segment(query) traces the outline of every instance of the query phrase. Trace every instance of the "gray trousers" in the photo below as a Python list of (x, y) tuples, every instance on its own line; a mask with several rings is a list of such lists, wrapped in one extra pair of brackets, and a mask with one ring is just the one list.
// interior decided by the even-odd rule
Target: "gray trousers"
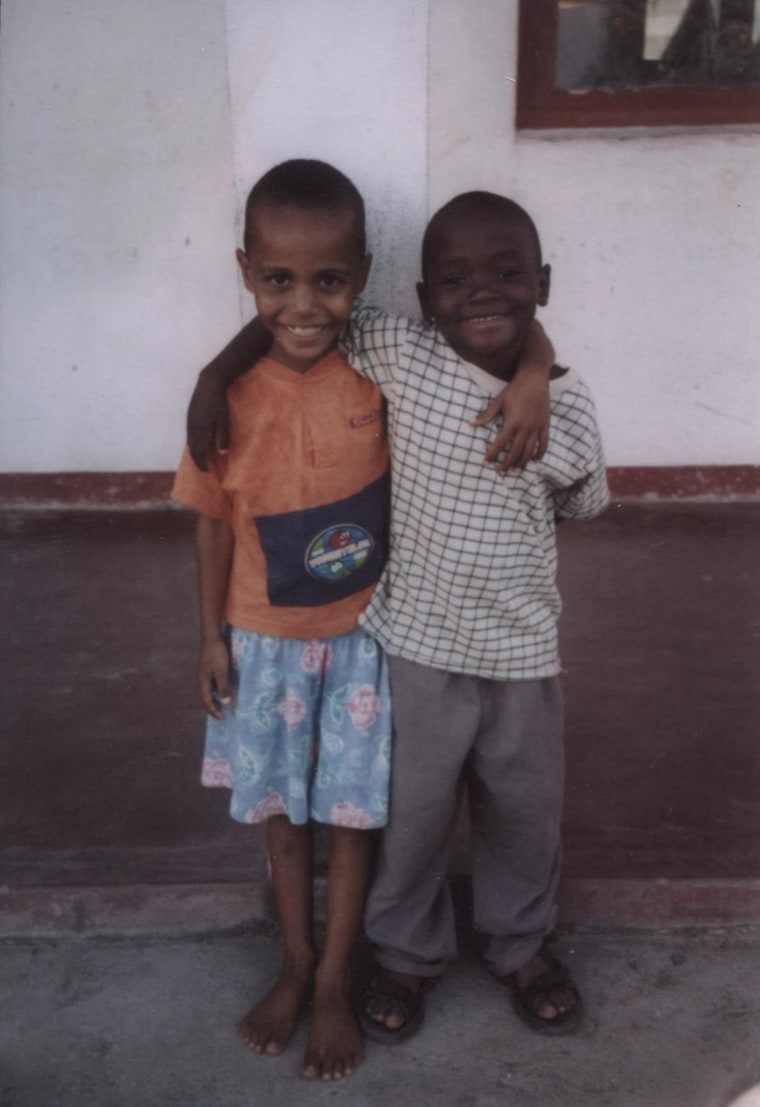
[(498, 977), (513, 972), (531, 958), (555, 923), (555, 898), (560, 862), (560, 826), (564, 779), (561, 694), (557, 678), (505, 682), (444, 672), (391, 656), (390, 671), (394, 732), (389, 823), (382, 833), (377, 866), (366, 909), (365, 931), (376, 948), (377, 961), (388, 970), (435, 977), (456, 954), (456, 935), (446, 868), (463, 788), (467, 788), (470, 810), (474, 923), (486, 964)]

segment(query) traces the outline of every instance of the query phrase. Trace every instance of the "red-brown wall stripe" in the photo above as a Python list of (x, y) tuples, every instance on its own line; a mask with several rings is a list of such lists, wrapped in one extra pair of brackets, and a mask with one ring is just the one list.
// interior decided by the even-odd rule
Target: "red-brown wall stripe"
[[(167, 504), (173, 479), (171, 471), (134, 472), (0, 473), (0, 507), (159, 507)], [(760, 466), (613, 467), (609, 468), (609, 481), (613, 499), (746, 498), (760, 496)]]

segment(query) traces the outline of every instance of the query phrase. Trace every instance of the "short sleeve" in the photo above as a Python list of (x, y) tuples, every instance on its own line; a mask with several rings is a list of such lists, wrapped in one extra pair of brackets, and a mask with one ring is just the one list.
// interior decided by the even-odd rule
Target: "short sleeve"
[(208, 472), (201, 471), (192, 459), (186, 446), (175, 479), (171, 494), (172, 499), (186, 507), (226, 523), (232, 523), (231, 497), (223, 490), (222, 483), (226, 469), (226, 460), (218, 455), (210, 461), (210, 468)]
[(563, 390), (552, 406), (549, 449), (541, 464), (552, 491), (555, 513), (562, 518), (588, 519), (599, 515), (609, 505), (609, 494), (602, 442), (593, 399), (585, 383), (573, 372), (571, 386)]

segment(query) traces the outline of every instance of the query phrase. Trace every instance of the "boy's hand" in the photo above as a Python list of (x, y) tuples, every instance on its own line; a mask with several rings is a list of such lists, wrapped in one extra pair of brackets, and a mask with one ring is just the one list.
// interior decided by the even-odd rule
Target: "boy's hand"
[(232, 703), (232, 694), (229, 679), (229, 655), (227, 647), (223, 640), (220, 638), (212, 641), (204, 641), (201, 646), (201, 650), (197, 668), (197, 680), (199, 697), (207, 713), (218, 720), (223, 719), (224, 707)]
[(548, 446), (550, 410), (548, 389), (545, 376), (532, 377), (527, 374), (517, 374), (511, 383), (500, 392), (472, 423), (477, 426), (487, 425), (499, 416), (503, 416), (503, 425), (494, 438), (485, 455), (486, 462), (497, 462), (501, 453), (506, 451), (497, 468), (503, 475), (511, 468), (523, 469), (530, 460), (540, 460), (544, 455)]
[(204, 369), (200, 374), (188, 407), (186, 426), (188, 447), (193, 460), (201, 471), (207, 471), (209, 450), (214, 444), (219, 453), (225, 453), (229, 449), (230, 426), (226, 387)]
[(512, 467), (522, 469), (532, 460), (541, 460), (548, 446), (550, 414), (549, 379), (553, 371), (555, 356), (554, 347), (538, 321), (534, 319), (529, 327), (519, 358), (517, 368), (508, 386), (494, 399), (474, 422), (476, 426), (487, 424), (499, 415), (503, 416), (503, 424), (486, 453), (485, 462), (498, 461), (499, 455), (506, 449), (505, 455), (497, 467), (503, 476)]

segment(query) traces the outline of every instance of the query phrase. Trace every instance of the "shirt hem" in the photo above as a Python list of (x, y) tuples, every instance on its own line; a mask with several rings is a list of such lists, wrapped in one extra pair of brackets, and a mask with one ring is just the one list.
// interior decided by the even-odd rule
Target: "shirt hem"
[(341, 619), (332, 624), (323, 622), (285, 628), (275, 622), (239, 617), (233, 610), (225, 612), (225, 619), (229, 624), (247, 632), (270, 637), (307, 641), (313, 639), (321, 639), (338, 637), (360, 628), (358, 615)]
[(494, 666), (462, 662), (453, 662), (449, 659), (426, 655), (416, 651), (395, 646), (392, 641), (386, 641), (383, 636), (375, 633), (364, 624), (359, 624), (382, 647), (388, 656), (400, 658), (426, 667), (445, 672), (508, 682), (534, 680), (559, 676), (561, 669), (559, 658), (554, 662), (531, 669), (524, 669), (517, 672), (512, 668), (504, 669)]

